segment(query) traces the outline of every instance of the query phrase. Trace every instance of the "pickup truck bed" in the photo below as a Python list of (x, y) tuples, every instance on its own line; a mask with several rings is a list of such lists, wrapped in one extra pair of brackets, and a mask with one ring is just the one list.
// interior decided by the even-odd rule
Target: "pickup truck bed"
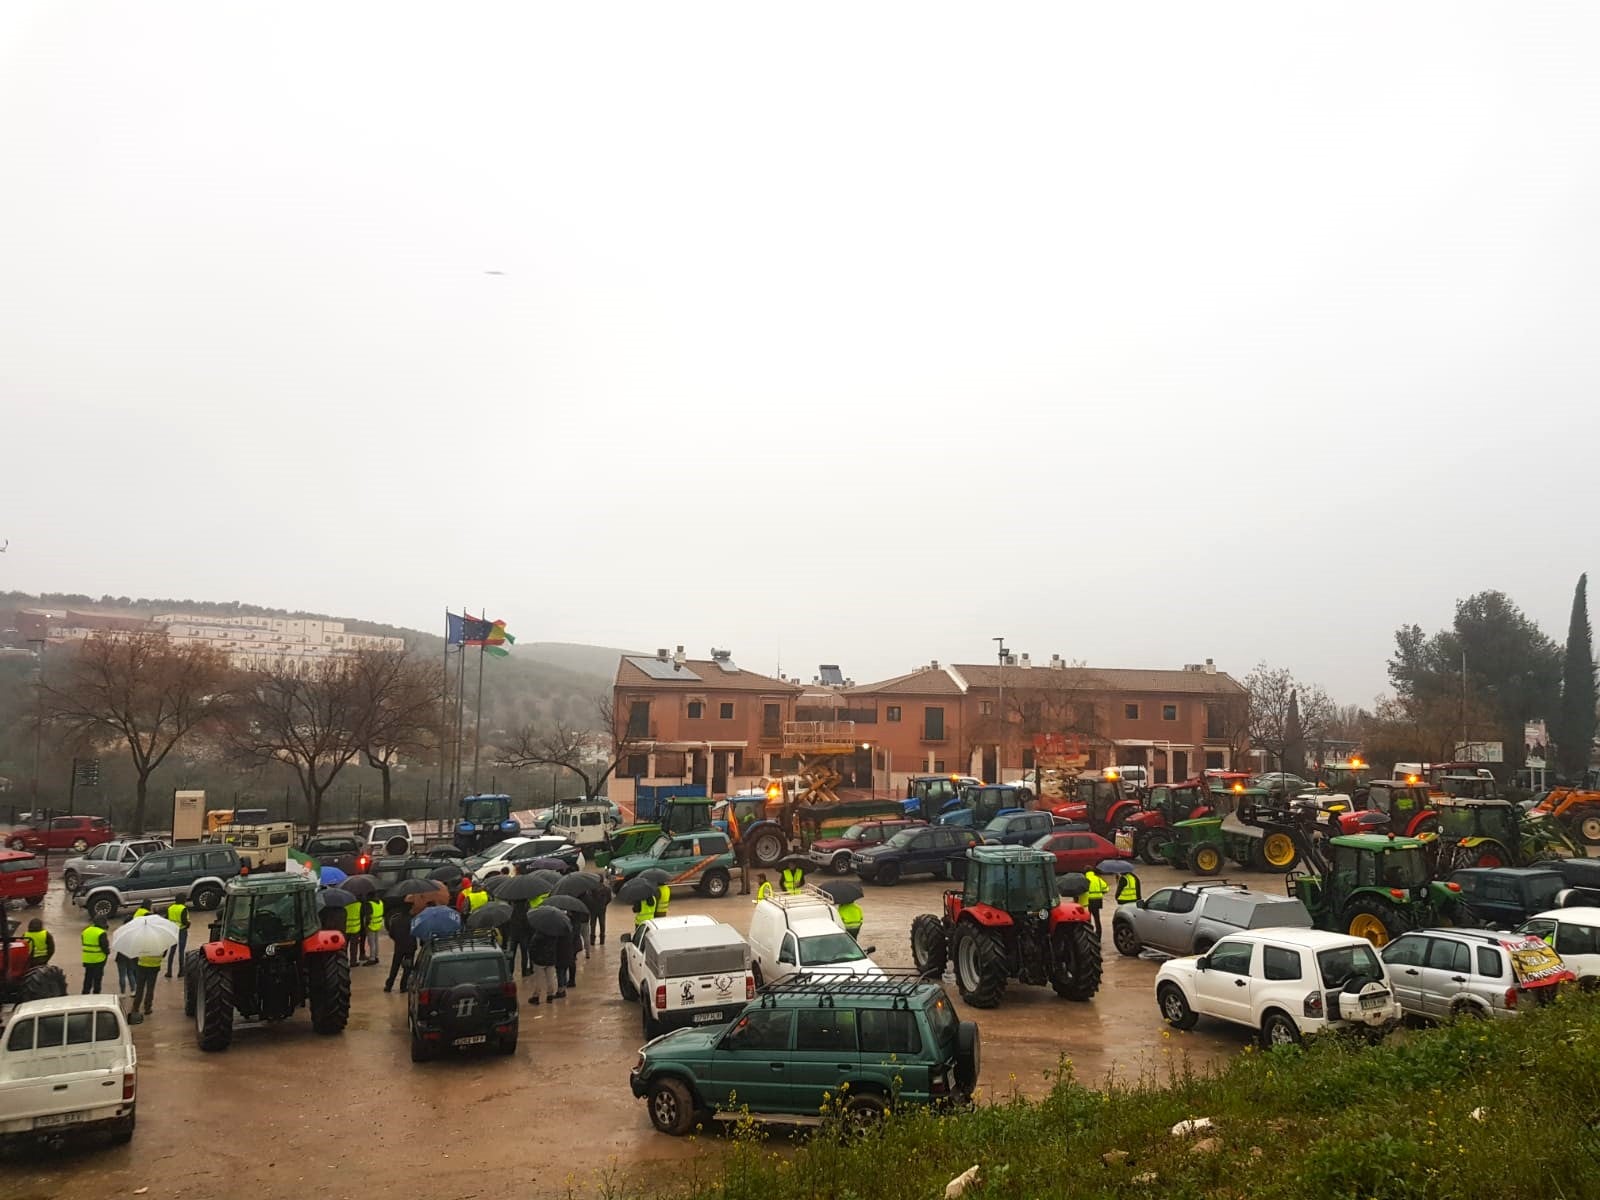
[(59, 997), (19, 1004), (6, 1024), (0, 1060), (0, 1140), (47, 1138), (89, 1132), (108, 1132), (124, 1142), (134, 1131), (137, 1055), (116, 997), (92, 995)]

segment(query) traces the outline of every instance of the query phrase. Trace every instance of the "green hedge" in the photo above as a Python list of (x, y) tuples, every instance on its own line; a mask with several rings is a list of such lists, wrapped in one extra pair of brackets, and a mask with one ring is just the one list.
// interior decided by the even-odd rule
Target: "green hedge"
[[(1248, 1050), (1217, 1070), (1195, 1073), (1183, 1066), (1182, 1035), (1172, 1035), (1168, 1077), (1094, 1091), (1075, 1082), (1066, 1062), (1047, 1097), (1000, 1099), (964, 1113), (907, 1112), (869, 1136), (852, 1138), (830, 1124), (798, 1148), (749, 1125), (735, 1129), (718, 1173), (704, 1162), (693, 1173), (705, 1180), (676, 1195), (731, 1200), (938, 1200), (949, 1180), (975, 1163), (983, 1167), (983, 1184), (967, 1190), (964, 1200), (1159, 1196), (1307, 1200), (1491, 1197), (1501, 1200), (1600, 1197), (1600, 999), (1575, 994), (1548, 1008), (1500, 1023), (1463, 1022), (1436, 1029), (1402, 1031), (1376, 1046), (1332, 1036), (1303, 1049)], [(1216, 1127), (1194, 1137), (1174, 1138), (1169, 1128), (1190, 1117), (1211, 1117)], [(1216, 1148), (1195, 1150), (1207, 1134)]]

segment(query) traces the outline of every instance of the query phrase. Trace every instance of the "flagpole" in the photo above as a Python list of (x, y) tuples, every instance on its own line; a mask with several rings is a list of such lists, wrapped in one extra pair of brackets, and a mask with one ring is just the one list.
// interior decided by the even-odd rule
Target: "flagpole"
[(439, 774), (441, 799), (447, 794), (448, 747), (448, 728), (450, 683), (448, 670), (450, 648), (448, 616), (447, 610), (447, 630), (442, 668), (441, 693), (441, 714), (439, 750)]
[[(460, 794), (462, 747), (462, 732), (464, 717), (464, 671), (465, 645), (463, 644), (458, 652), (456, 728), (454, 748), (454, 760), (451, 793), (451, 800), (459, 799)], [(463, 624), (465, 633), (466, 609), (463, 605)]]
[[(475, 720), (474, 748), (472, 778), (474, 794), (478, 789), (480, 744), (485, 644), (479, 643), (479, 663)], [(481, 614), (480, 619), (486, 621), (486, 614)]]

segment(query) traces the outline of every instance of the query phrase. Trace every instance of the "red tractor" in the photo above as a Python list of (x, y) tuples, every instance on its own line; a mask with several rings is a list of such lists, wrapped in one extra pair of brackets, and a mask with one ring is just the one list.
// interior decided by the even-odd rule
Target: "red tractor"
[(195, 1019), (197, 1044), (202, 1051), (224, 1051), (232, 1041), (235, 1012), (247, 1019), (272, 1022), (286, 1019), (302, 1006), (309, 1006), (313, 1031), (327, 1036), (344, 1032), (350, 1011), (351, 980), (344, 933), (319, 927), (316, 882), (305, 876), (274, 873), (237, 878), (229, 882), (220, 920), (212, 927), (213, 939), (185, 958), (185, 1014)]
[(1128, 791), (1120, 778), (1108, 778), (1096, 775), (1086, 775), (1074, 780), (1072, 797), (1050, 807), (1052, 814), (1060, 820), (1076, 824), (1086, 824), (1095, 832), (1109, 839), (1126, 819), (1140, 811), (1140, 803)]
[(1022, 847), (978, 846), (968, 852), (962, 889), (945, 892), (943, 915), (925, 914), (916, 917), (911, 928), (912, 953), (918, 970), (928, 977), (942, 976), (948, 961), (953, 961), (957, 985), (965, 1002), (980, 1008), (996, 1008), (1012, 978), (1031, 985), (1052, 985), (1059, 997), (1082, 1001), (1090, 999), (1099, 989), (1102, 969), (1099, 938), (1088, 910), (1074, 901), (1060, 898), (1053, 855)]
[(1215, 806), (1205, 780), (1191, 779), (1177, 784), (1158, 784), (1151, 788), (1143, 807), (1123, 811), (1120, 827), (1115, 832), (1114, 839), (1120, 853), (1137, 856), (1149, 865), (1158, 866), (1164, 863), (1163, 845), (1172, 839), (1171, 827), (1182, 821), (1214, 816)]
[(19, 936), (0, 908), (0, 946), (4, 946), (4, 955), (0, 959), (0, 1005), (17, 1003), (67, 995), (67, 979), (60, 967), (51, 965), (35, 966), (31, 964), (31, 949), (28, 941)]

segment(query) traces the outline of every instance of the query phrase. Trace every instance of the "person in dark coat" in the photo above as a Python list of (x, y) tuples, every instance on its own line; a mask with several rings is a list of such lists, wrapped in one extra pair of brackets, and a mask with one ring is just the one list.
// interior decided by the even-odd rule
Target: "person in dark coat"
[(528, 1004), (536, 1006), (540, 1003), (539, 989), (543, 985), (546, 1003), (553, 1003), (558, 994), (558, 976), (556, 966), (560, 950), (559, 939), (554, 936), (530, 929), (529, 953), (533, 966), (532, 994)]
[(527, 923), (527, 914), (531, 906), (527, 898), (510, 901), (512, 914), (507, 926), (507, 947), (512, 960), (512, 970), (517, 970), (520, 957), (520, 975), (525, 978), (533, 974), (533, 964), (531, 953), (532, 932)]
[(558, 941), (557, 981), (558, 987), (556, 998), (564, 998), (566, 987), (575, 987), (577, 951), (581, 943), (581, 935), (569, 918), (569, 932)]
[(588, 948), (597, 942), (605, 944), (606, 914), (611, 898), (609, 891), (593, 888), (586, 892), (580, 897), (589, 909), (591, 916), (589, 924), (589, 935), (586, 942), (586, 958), (588, 955)]
[(411, 918), (408, 905), (398, 902), (387, 907), (384, 924), (391, 940), (392, 952), (390, 969), (384, 987), (385, 992), (391, 992), (398, 972), (400, 976), (401, 991), (407, 991), (415, 961), (416, 940), (411, 931)]

